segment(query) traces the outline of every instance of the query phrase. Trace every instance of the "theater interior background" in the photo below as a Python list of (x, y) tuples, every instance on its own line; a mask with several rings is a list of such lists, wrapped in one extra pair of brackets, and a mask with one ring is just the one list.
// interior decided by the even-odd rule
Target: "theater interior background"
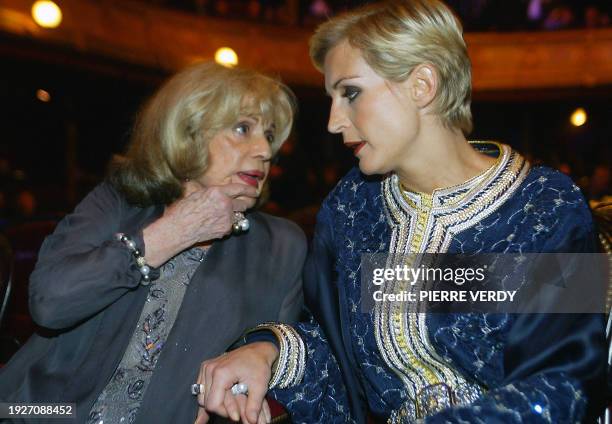
[[(0, 231), (12, 251), (14, 263), (12, 292), (0, 324), (0, 364), (23, 342), (34, 329), (27, 311), (27, 281), (42, 240), (91, 188), (103, 180), (108, 160), (125, 148), (137, 108), (170, 73), (202, 59), (234, 62), (278, 76), (296, 92), (299, 102), (299, 113), (294, 133), (282, 149), (271, 173), (271, 196), (264, 210), (295, 220), (311, 236), (319, 203), (345, 172), (356, 164), (352, 154), (342, 145), (340, 137), (326, 132), (329, 99), (325, 95), (320, 74), (309, 64), (307, 41), (316, 25), (336, 13), (368, 2), (341, 0), (56, 0), (62, 19), (54, 24), (52, 7), (38, 17), (33, 14), (34, 0), (0, 0)], [(593, 208), (610, 201), (611, 189), (610, 169), (612, 132), (612, 2), (592, 0), (458, 0), (448, 2), (464, 22), (474, 76), (473, 112), (475, 125), (471, 140), (498, 140), (513, 146), (533, 162), (553, 166), (574, 178)]]

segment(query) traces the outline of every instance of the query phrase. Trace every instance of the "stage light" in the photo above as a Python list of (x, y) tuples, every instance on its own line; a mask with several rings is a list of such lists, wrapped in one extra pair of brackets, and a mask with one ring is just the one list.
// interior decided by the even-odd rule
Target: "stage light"
[(227, 67), (232, 67), (238, 65), (238, 57), (236, 53), (233, 49), (226, 47), (222, 47), (217, 50), (215, 54), (215, 60), (217, 63)]
[(36, 96), (39, 101), (46, 103), (51, 101), (51, 96), (49, 92), (43, 89), (38, 89), (36, 92)]
[(38, 0), (33, 5), (31, 11), (34, 21), (40, 26), (46, 28), (55, 28), (59, 26), (62, 20), (62, 13), (57, 4), (52, 1), (46, 0)]
[(577, 108), (572, 114), (570, 118), (570, 120), (571, 124), (577, 127), (581, 126), (585, 124), (587, 120), (587, 114), (584, 108)]

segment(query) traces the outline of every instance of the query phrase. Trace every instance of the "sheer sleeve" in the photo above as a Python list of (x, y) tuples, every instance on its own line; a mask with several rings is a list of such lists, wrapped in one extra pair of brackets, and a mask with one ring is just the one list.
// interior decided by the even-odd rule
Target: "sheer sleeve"
[[(74, 211), (63, 219), (52, 234), (46, 238), (41, 248), (36, 266), (30, 278), (29, 293), (30, 310), (35, 323), (48, 328), (59, 329), (71, 327), (99, 312), (130, 290), (138, 286), (141, 276), (130, 252), (123, 244), (114, 238), (114, 234), (120, 231), (121, 212), (125, 209), (125, 204), (116, 191), (106, 182), (96, 188), (78, 205)], [(138, 234), (129, 234), (140, 248), (144, 249), (141, 230)]]
[[(333, 350), (330, 346), (329, 339), (317, 319), (329, 319), (321, 314), (321, 309), (337, 310), (337, 300), (328, 293), (335, 293), (333, 277), (334, 251), (331, 245), (333, 234), (325, 204), (318, 216), (314, 239), (309, 253), (304, 272), (304, 291), (307, 306), (312, 313), (308, 321), (299, 323), (292, 327), (299, 341), (288, 347), (287, 357), (304, 358), (296, 378), (292, 380), (277, 378), (278, 383), (272, 387), (271, 396), (286, 407), (294, 423), (341, 423), (352, 422), (349, 400), (339, 364)], [(283, 372), (284, 365), (279, 363), (272, 381)], [(288, 378), (297, 374), (287, 373)]]
[[(514, 314), (504, 349), (504, 381), (472, 404), (465, 406), (450, 408), (427, 418), (425, 422), (515, 423), (538, 422), (565, 423), (592, 422), (602, 408), (605, 391), (605, 371), (606, 367), (604, 318), (602, 314), (551, 314)], [(595, 236), (589, 212), (585, 206), (563, 214), (556, 230), (538, 250), (543, 252), (588, 253), (596, 251)]]

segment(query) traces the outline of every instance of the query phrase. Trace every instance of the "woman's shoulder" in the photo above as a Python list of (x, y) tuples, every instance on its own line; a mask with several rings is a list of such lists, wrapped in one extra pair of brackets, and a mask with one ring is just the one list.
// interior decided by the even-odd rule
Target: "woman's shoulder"
[(120, 215), (126, 204), (124, 200), (120, 194), (112, 185), (105, 181), (103, 181), (97, 185), (82, 198), (75, 208), (72, 214), (67, 215), (67, 218), (75, 214), (79, 215), (83, 214), (88, 215), (95, 215), (97, 216), (101, 214), (115, 216)]
[(519, 191), (519, 203), (513, 212), (511, 222), (528, 229), (529, 239), (533, 242), (532, 251), (574, 251), (572, 245), (579, 241), (586, 240), (590, 243), (594, 233), (593, 219), (589, 208), (580, 190), (569, 177), (556, 170), (542, 166), (538, 166), (531, 169)]
[(587, 222), (591, 222), (591, 215), (587, 203), (580, 190), (571, 178), (557, 170), (544, 166), (536, 166), (531, 169), (520, 190), (520, 195), (525, 201), (528, 208), (532, 208), (544, 212), (553, 213), (558, 216), (562, 214), (577, 219)]
[(284, 218), (268, 214), (264, 212), (257, 211), (250, 215), (260, 226), (264, 228), (271, 238), (277, 241), (286, 242), (292, 244), (297, 244), (295, 243), (306, 245), (306, 237), (302, 229), (294, 222)]
[(117, 219), (124, 219), (136, 216), (146, 209), (134, 205), (130, 205), (122, 194), (108, 181), (104, 180), (93, 188), (79, 203), (75, 208), (72, 214), (67, 215), (67, 219), (73, 216), (93, 216)]
[(335, 208), (339, 204), (347, 205), (356, 201), (360, 203), (369, 199), (373, 199), (380, 193), (382, 180), (386, 177), (380, 175), (368, 176), (362, 173), (358, 167), (353, 167), (339, 181), (326, 197), (323, 203), (323, 208), (331, 207)]
[(290, 273), (293, 270), (302, 267), (307, 253), (307, 243), (305, 234), (299, 226), (290, 220), (258, 211), (248, 215), (251, 225), (249, 232), (251, 239), (249, 246), (264, 261), (269, 260), (273, 261), (274, 268), (278, 270), (285, 270)]
[(126, 202), (123, 197), (119, 192), (112, 184), (105, 180), (95, 186), (83, 199), (77, 207), (81, 207), (89, 205), (109, 206), (116, 207)]
[(577, 188), (572, 179), (568, 176), (557, 170), (547, 166), (538, 165), (536, 166), (532, 166), (528, 175), (525, 181), (538, 181), (538, 183), (564, 190), (575, 191)]

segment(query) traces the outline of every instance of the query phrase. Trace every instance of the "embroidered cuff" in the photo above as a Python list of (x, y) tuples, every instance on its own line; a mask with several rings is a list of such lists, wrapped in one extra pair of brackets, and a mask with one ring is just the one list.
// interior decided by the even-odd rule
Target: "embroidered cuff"
[(303, 378), (305, 370), (306, 360), (306, 348), (300, 335), (291, 325), (270, 322), (261, 324), (254, 328), (249, 332), (258, 332), (263, 330), (267, 330), (273, 333), (278, 340), (279, 356), (272, 370), (272, 376), (269, 385), (269, 389), (278, 388), (285, 388), (299, 384)]
[(258, 331), (254, 331), (248, 334), (244, 338), (244, 344), (248, 344), (265, 341), (274, 344), (280, 351), (280, 344), (276, 336), (271, 331), (264, 329)]

